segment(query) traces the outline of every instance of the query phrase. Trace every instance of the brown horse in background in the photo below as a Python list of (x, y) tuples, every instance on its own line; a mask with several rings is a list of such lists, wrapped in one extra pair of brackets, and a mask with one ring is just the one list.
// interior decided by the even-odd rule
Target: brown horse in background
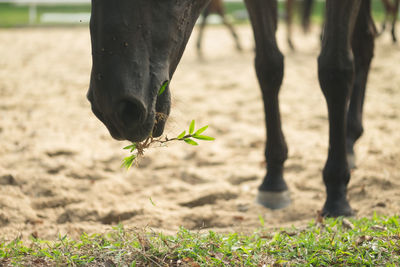
[(222, 20), (222, 23), (227, 27), (231, 34), (233, 38), (236, 45), (236, 49), (241, 52), (242, 48), (238, 36), (233, 26), (226, 17), (225, 14), (225, 10), (223, 0), (211, 0), (210, 4), (205, 8), (202, 14), (201, 19), (200, 29), (199, 30), (197, 42), (197, 49), (198, 53), (201, 57), (202, 51), (201, 47), (203, 34), (204, 33), (204, 29), (206, 25), (207, 17), (211, 14), (216, 14), (220, 16)]
[[(223, 0), (211, 0), (210, 4), (206, 7), (202, 14), (200, 27), (197, 40), (197, 50), (199, 55), (202, 56), (202, 51), (201, 46), (203, 37), (204, 29), (207, 23), (206, 24), (207, 17), (211, 14), (216, 14), (220, 16), (224, 25), (228, 28), (233, 38), (236, 45), (237, 50), (241, 51), (242, 49), (239, 38), (232, 24), (227, 19), (225, 15), (225, 10)], [(294, 51), (294, 46), (292, 40), (292, 27), (294, 6), (296, 1), (294, 0), (286, 0), (285, 7), (285, 19), (287, 31), (287, 41), (290, 48)], [(304, 33), (308, 32), (310, 28), (311, 15), (314, 2), (314, 0), (302, 0), (301, 3), (301, 23)]]
[(382, 0), (383, 5), (385, 9), (385, 15), (384, 19), (382, 23), (381, 31), (378, 33), (381, 34), (385, 31), (387, 22), (388, 19), (391, 18), (391, 31), (392, 39), (394, 43), (397, 42), (396, 32), (395, 27), (396, 29), (396, 21), (398, 17), (399, 9), (399, 4), (400, 0), (392, 0), (394, 1), (388, 0)]
[[(380, 35), (385, 31), (387, 22), (390, 18), (391, 26), (391, 32), (393, 43), (397, 42), (396, 31), (396, 23), (398, 16), (400, 5), (400, 0), (382, 0), (382, 3), (385, 10), (385, 14), (384, 19), (382, 22), (381, 31), (377, 34)], [(292, 26), (293, 8), (295, 0), (286, 0), (286, 14), (287, 36), (287, 40), (290, 48), (294, 51), (294, 46), (291, 39), (292, 33)], [(309, 29), (311, 13), (314, 1), (315, 0), (304, 0), (303, 3), (301, 15), (301, 21), (302, 27), (304, 32), (307, 33)]]
[[(310, 29), (311, 19), (312, 10), (314, 2), (314, 0), (304, 0), (300, 2), (302, 2), (300, 15), (301, 13), (301, 23), (304, 33), (308, 33)], [(290, 48), (293, 50), (295, 49), (294, 45), (292, 41), (292, 23), (295, 0), (286, 0), (286, 4), (285, 6), (286, 12), (285, 16), (287, 31), (287, 42)]]

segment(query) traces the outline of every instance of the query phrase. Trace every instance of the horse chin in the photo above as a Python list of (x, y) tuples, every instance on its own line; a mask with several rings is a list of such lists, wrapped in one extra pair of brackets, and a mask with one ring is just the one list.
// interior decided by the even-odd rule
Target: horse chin
[[(148, 130), (147, 126), (142, 128), (137, 128), (132, 130), (125, 133), (123, 138), (121, 139), (123, 140), (127, 140), (133, 142), (141, 142), (145, 140), (152, 134), (152, 130)], [(151, 127), (150, 129), (152, 129)]]
[(113, 138), (120, 141), (125, 139), (120, 132), (110, 121), (105, 118), (101, 112), (96, 109), (94, 103), (93, 105), (93, 100), (88, 94), (88, 98), (91, 104), (91, 107), (92, 111), (99, 120), (105, 125), (109, 132), (112, 137)]
[[(159, 137), (163, 134), (166, 122), (168, 117), (165, 113), (157, 112), (155, 116), (150, 116), (148, 119), (147, 123), (146, 123), (141, 127), (129, 130), (125, 133), (125, 136), (121, 139), (125, 139), (128, 140), (132, 142), (140, 142), (145, 140), (150, 136), (155, 137)], [(114, 136), (115, 135), (111, 135), (116, 139), (119, 139), (114, 137)]]

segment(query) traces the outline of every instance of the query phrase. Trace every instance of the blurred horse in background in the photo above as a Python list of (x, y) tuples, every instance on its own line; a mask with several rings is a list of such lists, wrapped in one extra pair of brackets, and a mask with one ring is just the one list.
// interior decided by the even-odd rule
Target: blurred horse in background
[(242, 51), (242, 47), (240, 43), (239, 39), (234, 27), (233, 26), (226, 17), (225, 14), (225, 10), (223, 0), (212, 0), (209, 5), (205, 8), (201, 16), (201, 22), (197, 40), (197, 51), (200, 57), (201, 55), (202, 57), (202, 51), (201, 47), (203, 34), (204, 33), (204, 29), (207, 23), (207, 17), (211, 14), (216, 14), (220, 16), (222, 20), (222, 23), (227, 27), (231, 34), (233, 38), (236, 45), (236, 49), (239, 51)]
[(391, 31), (392, 39), (394, 43), (397, 42), (396, 32), (395, 27), (396, 29), (396, 21), (398, 17), (399, 9), (399, 4), (400, 0), (392, 0), (394, 1), (388, 0), (382, 0), (383, 5), (385, 9), (385, 14), (379, 34), (380, 36), (385, 30), (388, 19), (391, 19)]
[[(285, 18), (287, 30), (287, 42), (291, 50), (295, 49), (292, 39), (293, 9), (294, 11), (295, 0), (286, 0), (285, 10), (286, 10)], [(301, 1), (301, 23), (304, 33), (308, 33), (310, 29), (311, 19), (312, 10), (314, 2), (314, 0), (305, 0)]]
[[(227, 27), (231, 34), (233, 38), (236, 45), (237, 50), (241, 52), (242, 48), (239, 38), (236, 32), (234, 27), (225, 16), (225, 10), (223, 0), (211, 0), (210, 4), (206, 7), (202, 14), (200, 27), (197, 40), (197, 50), (199, 55), (202, 56), (202, 48), (201, 48), (204, 30), (207, 23), (207, 17), (212, 14), (216, 14), (220, 16), (223, 24)], [(293, 13), (295, 6), (295, 0), (286, 0), (285, 7), (285, 14), (284, 16), (286, 24), (287, 32), (287, 41), (289, 46), (293, 51), (295, 48), (292, 39), (292, 35)], [(310, 29), (311, 16), (314, 0), (302, 0), (300, 9), (301, 17), (301, 23), (304, 33), (308, 33)]]

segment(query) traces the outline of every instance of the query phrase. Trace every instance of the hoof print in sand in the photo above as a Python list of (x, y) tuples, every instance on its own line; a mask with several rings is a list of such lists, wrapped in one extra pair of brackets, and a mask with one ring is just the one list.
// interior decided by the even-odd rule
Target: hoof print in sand
[(293, 163), (285, 167), (285, 171), (289, 172), (300, 173), (298, 172), (303, 172), (305, 170), (304, 166), (303, 166), (300, 164)]
[(68, 157), (76, 155), (77, 153), (73, 151), (66, 150), (60, 149), (61, 150), (47, 151), (46, 154), (50, 157), (55, 157), (66, 156)]
[(57, 223), (61, 224), (69, 222), (73, 223), (87, 221), (95, 221), (100, 222), (103, 224), (116, 224), (122, 221), (124, 221), (138, 215), (143, 214), (142, 210), (125, 211), (125, 212), (110, 211), (110, 212), (104, 215), (100, 214), (100, 212), (96, 210), (76, 209), (71, 209), (66, 210), (65, 212), (61, 214), (57, 220)]
[(219, 193), (212, 193), (193, 200), (186, 202), (180, 203), (181, 206), (192, 208), (207, 205), (215, 204), (218, 200), (228, 200), (237, 198), (238, 196), (237, 194), (230, 192), (223, 192)]
[(52, 167), (48, 167), (47, 169), (47, 173), (50, 174), (54, 175), (59, 173), (63, 170), (67, 168), (63, 165), (57, 165), (59, 166)]
[(74, 223), (78, 222), (87, 221), (99, 221), (99, 214), (97, 210), (91, 210), (75, 208), (71, 208), (69, 209), (68, 209), (58, 217), (57, 222), (58, 224), (62, 224), (70, 222)]
[(18, 183), (14, 177), (13, 175), (9, 174), (8, 175), (4, 175), (0, 176), (0, 185), (10, 185), (14, 186), (18, 185)]
[(67, 176), (74, 179), (80, 180), (84, 180), (95, 181), (107, 179), (107, 175), (105, 175), (99, 172), (87, 171), (82, 171), (78, 172), (72, 171)]
[(260, 178), (258, 177), (254, 175), (254, 176), (241, 177), (233, 176), (229, 178), (229, 182), (233, 185), (239, 185), (246, 182), (258, 180)]
[(73, 198), (75, 199), (70, 198), (56, 197), (49, 197), (51, 198), (46, 197), (42, 197), (33, 201), (32, 206), (32, 208), (39, 210), (48, 208), (52, 208), (65, 207), (70, 204), (77, 203), (81, 201), (81, 199)]
[(202, 184), (207, 182), (208, 181), (200, 177), (196, 174), (187, 172), (188, 171), (182, 171), (180, 175), (180, 180), (181, 180), (189, 184)]
[(143, 213), (142, 209), (137, 211), (132, 211), (120, 212), (112, 211), (108, 213), (108, 214), (101, 218), (101, 222), (104, 224), (116, 224), (122, 221), (124, 221), (132, 218), (138, 215), (144, 214)]
[(0, 212), (0, 226), (2, 227), (7, 225), (8, 223), (9, 225), (9, 220), (8, 218), (4, 213)]

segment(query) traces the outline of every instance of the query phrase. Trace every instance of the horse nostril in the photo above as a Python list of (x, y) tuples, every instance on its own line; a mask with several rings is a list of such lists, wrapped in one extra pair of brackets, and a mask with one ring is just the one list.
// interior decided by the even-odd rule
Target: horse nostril
[(124, 100), (119, 104), (118, 108), (118, 112), (121, 120), (125, 127), (130, 127), (136, 124), (140, 123), (144, 121), (146, 117), (146, 110), (143, 104), (138, 101), (132, 100)]

